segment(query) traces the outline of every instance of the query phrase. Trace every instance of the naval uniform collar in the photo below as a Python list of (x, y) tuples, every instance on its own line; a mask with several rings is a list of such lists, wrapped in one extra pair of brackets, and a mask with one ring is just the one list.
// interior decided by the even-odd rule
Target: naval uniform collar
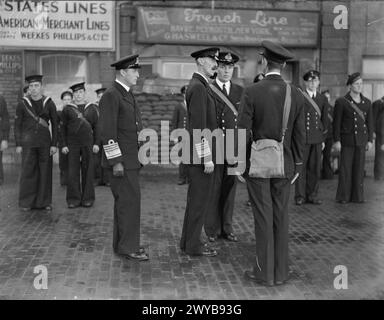
[(116, 82), (122, 86), (129, 94), (130, 91), (130, 87), (129, 87), (120, 81), (121, 80), (116, 79), (115, 82)]
[(201, 76), (201, 78), (202, 76), (204, 80), (208, 83), (209, 83), (209, 81), (207, 77), (198, 71), (195, 72), (195, 73)]
[(228, 93), (229, 94), (231, 87), (231, 81), (229, 81), (225, 83), (221, 81), (217, 78), (215, 79), (217, 80), (215, 80), (217, 84), (220, 88), (222, 91), (223, 89), (224, 83), (226, 87), (226, 89)]
[(270, 75), (276, 75), (281, 76), (281, 73), (276, 71), (272, 72), (268, 72), (265, 76), (266, 77)]
[(308, 89), (306, 89), (306, 91), (311, 98), (316, 98), (317, 94), (317, 91), (312, 91)]

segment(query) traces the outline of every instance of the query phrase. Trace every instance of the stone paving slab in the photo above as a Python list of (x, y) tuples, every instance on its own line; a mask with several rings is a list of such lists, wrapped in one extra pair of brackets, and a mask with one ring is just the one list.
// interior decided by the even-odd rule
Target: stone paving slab
[[(17, 207), (17, 183), (19, 167), (15, 165), (6, 165), (7, 183), (0, 188), (0, 299), (125, 299), (129, 300), (148, 299), (195, 299), (199, 300), (214, 299), (223, 300), (252, 299), (384, 299), (384, 182), (376, 182), (370, 177), (366, 177), (366, 204), (355, 204), (341, 205), (334, 202), (337, 180), (321, 182), (320, 195), (324, 202), (321, 206), (295, 206), (292, 198), (290, 208), (290, 264), (291, 280), (284, 286), (267, 288), (245, 280), (243, 276), (244, 271), (252, 267), (255, 257), (255, 245), (254, 226), (251, 209), (246, 206), (247, 194), (245, 185), (239, 185), (237, 193), (234, 218), (234, 230), (241, 240), (237, 243), (231, 243), (220, 240), (217, 245), (220, 254), (216, 258), (190, 257), (180, 253), (179, 243), (185, 207), (187, 186), (177, 186), (177, 169), (170, 167), (148, 167), (143, 170), (141, 179), (142, 193), (142, 242), (148, 249), (151, 261), (142, 263), (125, 260), (115, 255), (112, 250), (113, 200), (109, 188), (97, 187), (95, 208), (70, 210), (66, 208), (65, 189), (58, 185), (58, 172), (55, 166), (54, 193), (54, 209), (51, 214), (40, 210), (22, 214)], [(33, 285), (35, 277), (34, 266), (43, 265), (48, 268), (48, 290), (36, 290)], [(345, 265), (348, 269), (348, 290), (336, 290), (333, 285), (336, 275), (333, 269), (338, 265)]]

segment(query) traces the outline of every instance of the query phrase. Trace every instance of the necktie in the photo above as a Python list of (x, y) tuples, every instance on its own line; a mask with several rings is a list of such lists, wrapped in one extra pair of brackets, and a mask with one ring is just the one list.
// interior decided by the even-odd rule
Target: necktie
[(228, 92), (226, 86), (226, 84), (223, 84), (223, 91), (226, 96), (228, 96)]

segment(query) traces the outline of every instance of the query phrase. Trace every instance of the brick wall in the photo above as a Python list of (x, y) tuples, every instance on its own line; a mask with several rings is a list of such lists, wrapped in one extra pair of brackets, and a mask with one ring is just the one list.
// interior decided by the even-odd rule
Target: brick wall
[(321, 5), (322, 15), (321, 42), (320, 64), (321, 80), (322, 89), (329, 89), (333, 101), (338, 97), (345, 94), (346, 89), (345, 86), (346, 79), (348, 72), (348, 52), (349, 30), (336, 30), (333, 24), (336, 16), (333, 12), (335, 6), (342, 4), (349, 8), (349, 1), (323, 1)]

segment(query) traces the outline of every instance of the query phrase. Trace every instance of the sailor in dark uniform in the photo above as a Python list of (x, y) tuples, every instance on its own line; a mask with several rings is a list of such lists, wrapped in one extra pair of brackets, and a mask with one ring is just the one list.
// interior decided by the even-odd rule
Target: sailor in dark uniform
[(2, 185), (4, 180), (3, 163), (2, 156), (3, 158), (3, 151), (4, 151), (8, 148), (8, 144), (10, 128), (9, 115), (6, 102), (4, 98), (0, 95), (0, 185)]
[(381, 98), (375, 101), (372, 106), (375, 132), (376, 137), (375, 142), (375, 150), (374, 171), (374, 180), (384, 180), (384, 151), (382, 146), (384, 145), (384, 97)]
[[(260, 179), (248, 177), (247, 184), (251, 200), (255, 223), (256, 251), (254, 270), (245, 272), (245, 278), (266, 286), (280, 285), (288, 280), (288, 209), (290, 188), (294, 178), (301, 170), (305, 140), (304, 113), (304, 98), (297, 88), (291, 86), (291, 103), (290, 114), (284, 140), (284, 170), (285, 178)], [(285, 62), (293, 57), (291, 53), (280, 45), (269, 41), (263, 41), (263, 63), (267, 62), (267, 68), (266, 77), (261, 81), (245, 89), (242, 98), (239, 116), (239, 129), (252, 130), (252, 141), (263, 139), (272, 139), (280, 142), (282, 138), (282, 123), (287, 90), (287, 85), (281, 77), (281, 72), (285, 65)], [(239, 152), (246, 152), (241, 150), (239, 145)]]
[[(213, 187), (214, 189), (213, 194), (215, 195), (211, 199), (212, 208), (208, 211), (205, 221), (204, 228), (210, 242), (214, 242), (219, 237), (223, 238), (229, 241), (237, 242), (238, 238), (234, 233), (232, 225), (237, 179), (235, 175), (228, 175), (229, 164), (226, 157), (226, 152), (224, 152), (225, 158), (224, 164), (217, 164), (215, 168)], [(219, 52), (217, 77), (211, 86), (217, 100), (216, 106), (219, 122), (224, 135), (224, 146), (227, 146), (226, 137), (227, 129), (234, 130), (234, 141), (238, 141), (237, 123), (238, 111), (243, 90), (243, 88), (231, 81), (233, 74), (235, 65), (239, 60), (238, 56), (229, 52)], [(231, 152), (237, 153), (237, 147)]]
[(365, 202), (363, 186), (364, 180), (365, 152), (373, 147), (373, 118), (371, 101), (362, 95), (363, 83), (360, 73), (354, 73), (348, 77), (347, 84), (349, 91), (344, 97), (341, 97), (336, 100), (334, 114), (334, 139), (335, 143), (334, 147), (339, 153), (341, 150), (339, 178), (336, 200), (340, 203), (344, 204), (350, 202), (354, 202), (361, 203)]
[(61, 186), (65, 186), (67, 185), (68, 163), (68, 156), (65, 154), (61, 152), (62, 148), (66, 145), (64, 145), (63, 136), (63, 132), (62, 111), (65, 106), (72, 103), (73, 97), (73, 93), (70, 91), (66, 91), (61, 94), (61, 98), (62, 104), (60, 111), (58, 108), (57, 112), (59, 125), (58, 134), (59, 161), (60, 180), (60, 184)]
[(73, 91), (74, 98), (73, 102), (65, 106), (62, 112), (62, 123), (63, 145), (62, 152), (68, 156), (68, 168), (67, 195), (66, 197), (68, 208), (73, 209), (82, 206), (88, 208), (93, 206), (95, 199), (95, 193), (93, 181), (94, 177), (93, 158), (93, 154), (99, 153), (99, 133), (97, 125), (99, 117), (97, 107), (94, 103), (86, 103), (85, 98), (85, 83), (84, 82), (73, 85), (69, 88)]
[[(187, 86), (183, 86), (180, 91), (183, 96), (183, 101), (175, 107), (173, 114), (172, 121), (172, 128), (173, 130), (178, 129), (187, 129), (187, 111), (185, 99), (186, 89), (187, 91)], [(183, 185), (187, 183), (187, 165), (186, 165), (181, 162), (179, 165), (179, 174), (178, 185)], [(175, 138), (174, 143), (179, 143), (181, 139), (176, 139)]]
[(329, 90), (325, 90), (321, 92), (327, 99), (329, 104), (328, 113), (328, 130), (325, 141), (325, 146), (323, 151), (322, 172), (322, 179), (333, 179), (334, 174), (333, 167), (333, 162), (334, 156), (332, 155), (333, 137), (333, 107), (330, 103), (331, 99)]
[[(19, 198), (19, 205), (22, 211), (27, 211), (34, 209), (39, 209), (52, 210), (52, 157), (57, 151), (57, 143), (58, 121), (56, 107), (51, 98), (43, 96), (42, 91), (42, 80), (43, 76), (39, 75), (26, 76), (26, 80), (29, 84), (30, 95), (22, 99), (17, 106), (16, 110), (15, 127), (16, 153), (22, 154), (22, 165), (20, 181)], [(51, 125), (51, 134), (49, 128), (49, 122)]]
[[(102, 152), (98, 152), (97, 154), (94, 154), (94, 172), (95, 186), (110, 186), (109, 180), (108, 171), (104, 169), (101, 165), (102, 157)], [(95, 90), (97, 96), (96, 104), (99, 112), (99, 103), (104, 93), (107, 89), (105, 88), (102, 88)], [(102, 146), (100, 143), (99, 147), (101, 150)]]
[(143, 129), (140, 109), (132, 92), (132, 87), (136, 85), (139, 75), (139, 55), (125, 57), (111, 65), (116, 69), (116, 80), (111, 88), (106, 91), (99, 102), (100, 118), (99, 124), (101, 131), (101, 139), (103, 146), (102, 166), (108, 169), (112, 192), (115, 200), (114, 211), (114, 222), (113, 245), (114, 252), (126, 258), (141, 261), (145, 261), (149, 259), (148, 255), (140, 245), (141, 194), (139, 180), (139, 173), (142, 166), (138, 158), (139, 146), (139, 133)]
[(209, 206), (211, 199), (215, 164), (214, 163), (215, 159), (214, 148), (209, 141), (201, 136), (194, 138), (194, 130), (202, 130), (207, 129), (212, 132), (218, 128), (215, 100), (214, 95), (209, 85), (217, 67), (217, 61), (219, 50), (218, 48), (208, 48), (190, 54), (196, 61), (198, 71), (194, 73), (188, 87), (186, 95), (187, 113), (188, 124), (187, 127), (190, 134), (191, 155), (190, 164), (188, 168), (189, 185), (187, 197), (187, 202), (180, 244), (181, 251), (189, 255), (207, 256), (212, 257), (217, 255), (216, 250), (212, 249), (202, 242), (201, 237), (201, 232)]
[(320, 73), (315, 70), (311, 70), (304, 74), (303, 79), (305, 83), (305, 90), (302, 92), (305, 99), (305, 108), (304, 108), (306, 123), (306, 143), (304, 153), (302, 171), (295, 186), (295, 198), (297, 206), (306, 203), (318, 205), (322, 203), (318, 198), (319, 182), (321, 175), (321, 159), (322, 151), (325, 145), (324, 143), (328, 130), (328, 113), (329, 105), (326, 97), (317, 91), (320, 83)]

